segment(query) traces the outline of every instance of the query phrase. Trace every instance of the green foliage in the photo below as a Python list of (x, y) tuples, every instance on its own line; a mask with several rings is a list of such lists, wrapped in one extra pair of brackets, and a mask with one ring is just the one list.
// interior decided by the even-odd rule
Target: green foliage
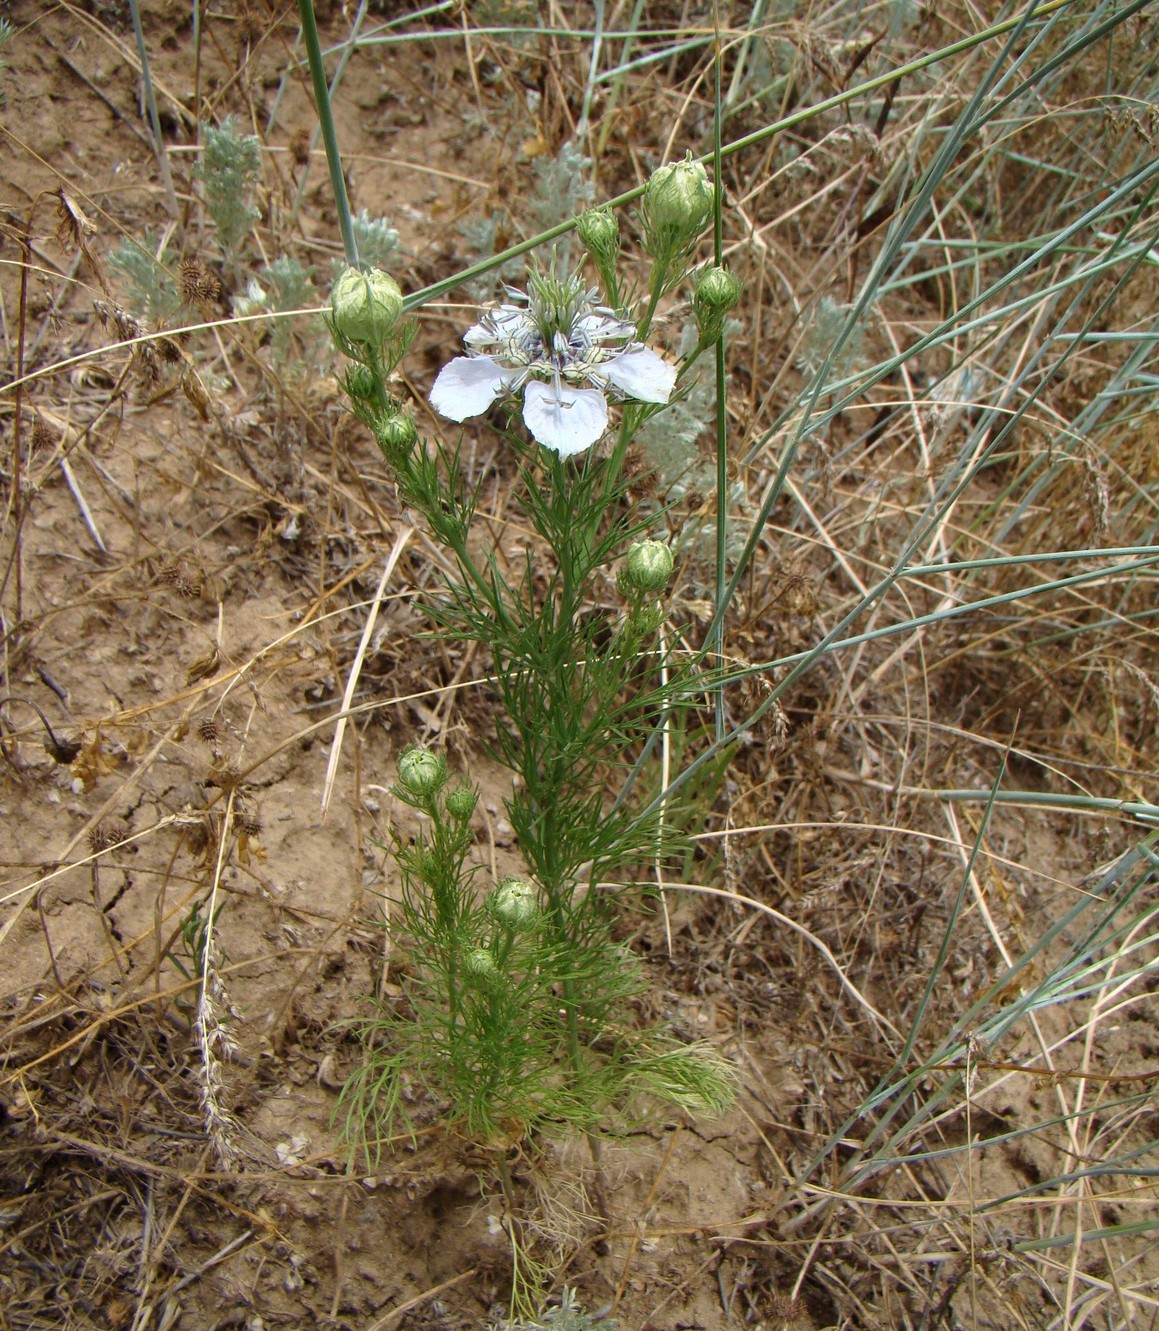
[(617, 1324), (615, 1320), (587, 1313), (580, 1305), (575, 1290), (564, 1285), (558, 1304), (546, 1310), (541, 1317), (533, 1321), (505, 1324), (504, 1331), (615, 1331)]
[(805, 318), (805, 326), (798, 353), (800, 365), (806, 374), (815, 375), (824, 370), (826, 377), (835, 380), (852, 371), (859, 359), (861, 343), (863, 339), (865, 319), (860, 319), (839, 350), (835, 351), (850, 315), (852, 306), (839, 303), (828, 295), (823, 295)]
[[(5, 74), (9, 66), (4, 54), (6, 47), (12, 36), (13, 30), (11, 23), (6, 18), (0, 18), (0, 79)], [(4, 90), (0, 87), (0, 109), (5, 105), (5, 97)]]
[(203, 153), (197, 172), (204, 185), (206, 206), (216, 230), (218, 242), (227, 264), (232, 267), (236, 265), (241, 249), (260, 213), (251, 200), (260, 175), (260, 145), (257, 136), (238, 132), (233, 117), (229, 116), (217, 127), (206, 125), (202, 127)]
[(536, 41), (535, 33), (541, 6), (533, 0), (471, 0), (467, 7), (474, 25), (484, 28), (508, 28), (504, 41), (517, 50), (526, 50)]
[(371, 217), (364, 207), (351, 217), (351, 221), (360, 264), (364, 266), (385, 268), (398, 252), (399, 244), (398, 232), (390, 224), (385, 217)]
[[(235, 313), (244, 316), (265, 313), (275, 316), (288, 314), (314, 303), (317, 297), (312, 281), (313, 269), (288, 256), (281, 256), (262, 269), (262, 281), (251, 277), (244, 294), (234, 298)], [(289, 318), (272, 317), (270, 321), (270, 355), (273, 368), (281, 375), (309, 372), (302, 356), (296, 353), (294, 325)]]
[(180, 308), (182, 301), (174, 281), (163, 263), (163, 254), (158, 254), (158, 241), (153, 233), (145, 232), (139, 241), (126, 238), (108, 257), (107, 263), (125, 281), (124, 305), (135, 316), (147, 319), (156, 327), (162, 327)]
[[(534, 160), (534, 189), (528, 204), (529, 215), (538, 230), (547, 230), (583, 211), (594, 200), (594, 185), (591, 178), (592, 162), (569, 140), (563, 144), (554, 157), (542, 156)], [(570, 249), (571, 238), (567, 237), (560, 252), (560, 264), (568, 268), (571, 262)]]
[[(485, 216), (473, 216), (462, 219), (458, 224), (458, 230), (466, 243), (469, 253), (481, 257), (493, 255), (506, 246), (499, 242), (501, 229), (507, 224), (503, 214), (497, 211)], [(491, 299), (504, 283), (513, 279), (523, 270), (523, 259), (516, 257), (492, 267), (489, 272), (465, 283), (464, 288), (475, 301), (483, 303)]]
[[(591, 163), (570, 141), (563, 144), (555, 157), (544, 156), (536, 159), (533, 164), (534, 185), (526, 206), (529, 216), (540, 229), (549, 229), (581, 212), (594, 198), (594, 187), (590, 177)], [(496, 210), (489, 215), (468, 217), (459, 222), (458, 229), (472, 254), (485, 258), (512, 243), (511, 239), (500, 240), (503, 230), (512, 226), (511, 218)], [(524, 259), (518, 256), (492, 268), (485, 276), (479, 277), (464, 285), (472, 298), (481, 303), (489, 302), (502, 285), (518, 277), (524, 269)], [(572, 237), (567, 236), (556, 244), (560, 269), (571, 269)]]
[[(549, 1123), (594, 1130), (643, 1094), (697, 1113), (719, 1113), (732, 1099), (733, 1076), (712, 1049), (682, 1043), (662, 1028), (640, 1029), (630, 1018), (631, 1000), (645, 988), (637, 959), (615, 941), (615, 924), (637, 864), (678, 854), (684, 848), (676, 809), (641, 812), (630, 799), (608, 800), (607, 785), (645, 759), (658, 720), (704, 687), (698, 665), (666, 656), (656, 638), (673, 563), (666, 547), (645, 537), (651, 520), (626, 503), (621, 459), (637, 428), (661, 406), (644, 402), (625, 410), (614, 455), (574, 465), (553, 452), (508, 436), (520, 463), (516, 499), (523, 523), (538, 536), (518, 574), (500, 569), (498, 548), (480, 549), (471, 527), (479, 495), (466, 479), (457, 448), (421, 438), (390, 394), (388, 380), (401, 344), (381, 349), (341, 340), (353, 363), (345, 378), (354, 411), (375, 431), (404, 503), (422, 515), (458, 570), (426, 612), (448, 639), (476, 642), (486, 650), (505, 718), (490, 743), (491, 754), (516, 776), (506, 808), (533, 885), (507, 882), (480, 905), (467, 853), (471, 838), (461, 810), (444, 803), (445, 769), (433, 755), (411, 749), (402, 754), (395, 794), (430, 818), (430, 828), (393, 848), (403, 878), (398, 938), (407, 958), (404, 1006), (383, 1002), (365, 1023), (364, 1058), (347, 1091), (347, 1131), (353, 1140), (379, 1141), (392, 1132), (402, 1109), (402, 1077), (416, 1078), (448, 1106), (449, 1119), (486, 1143), (519, 1137)], [(581, 283), (533, 267), (528, 278), (532, 315), (544, 338), (568, 317)], [(619, 565), (625, 604), (593, 611), (610, 568)]]
[[(683, 391), (662, 414), (642, 423), (635, 437), (644, 459), (657, 478), (657, 490), (665, 505), (665, 519), (672, 529), (671, 546), (683, 566), (693, 574), (694, 584), (706, 590), (705, 571), (715, 563), (715, 513), (705, 512), (702, 504), (689, 505), (688, 496), (712, 494), (715, 490), (714, 459), (704, 450), (708, 424), (715, 412), (715, 387), (708, 363), (700, 358), (690, 365), (682, 377)], [(741, 520), (730, 522), (725, 557), (731, 563), (742, 552), (745, 532), (744, 519), (750, 510), (744, 482), (735, 481), (726, 492), (730, 515)], [(699, 345), (696, 327), (690, 323), (682, 331), (680, 351), (686, 359), (696, 353)], [(739, 331), (739, 323), (726, 319), (724, 329), (726, 339)]]

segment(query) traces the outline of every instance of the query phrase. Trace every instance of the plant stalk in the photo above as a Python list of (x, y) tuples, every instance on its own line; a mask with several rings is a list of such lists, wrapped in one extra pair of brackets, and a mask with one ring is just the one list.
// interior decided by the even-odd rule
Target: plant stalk
[(341, 235), (347, 263), (352, 267), (358, 267), (359, 261), (348, 197), (340, 157), (328, 85), (326, 80), (318, 31), (312, 0), (299, 0), (300, 20), (310, 68), (317, 114), (324, 144)]

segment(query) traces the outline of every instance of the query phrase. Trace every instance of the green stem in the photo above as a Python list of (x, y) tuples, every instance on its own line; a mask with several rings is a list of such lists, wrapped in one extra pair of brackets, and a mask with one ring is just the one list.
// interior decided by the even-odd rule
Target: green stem
[(174, 188), (164, 139), (161, 127), (149, 62), (148, 53), (140, 17), (138, 0), (129, 0), (130, 14), (140, 59), (145, 97), (153, 134), (155, 150), (166, 196), (167, 206), (170, 216), (176, 218), (181, 214)]
[[(556, 550), (560, 571), (560, 600), (553, 623), (550, 671), (554, 726), (566, 718), (573, 721), (572, 699), (568, 696), (576, 664), (571, 658), (572, 635), (570, 631), (578, 611), (575, 548), (576, 534), (586, 531), (586, 524), (571, 525), (568, 519), (571, 509), (566, 465), (557, 455), (552, 462), (552, 519), (558, 538)], [(563, 757), (558, 751), (549, 755), (545, 767), (543, 822), (544, 864), (548, 871), (544, 885), (560, 945), (565, 948), (575, 945), (571, 936), (565, 902), (570, 867), (561, 863), (558, 851), (560, 840), (557, 829), (562, 797), (569, 781)], [(564, 978), (562, 984), (569, 1054), (577, 1083), (582, 1081), (583, 1064), (578, 1031), (578, 1013), (572, 979)]]
[(299, 0), (299, 10), (303, 36), (310, 68), (318, 118), (326, 153), (331, 182), (346, 259), (350, 266), (357, 267), (359, 262), (350, 209), (340, 157), (328, 86), (325, 75), (318, 31), (312, 0)]
[(649, 285), (649, 302), (644, 318), (637, 323), (636, 336), (639, 341), (646, 341), (659, 301), (664, 291), (671, 264), (656, 259), (651, 273)]
[[(1020, 11), (1015, 17), (1005, 19), (937, 50), (905, 63), (823, 100), (801, 108), (723, 146), (720, 155), (727, 157), (764, 143), (790, 128), (819, 117), (954, 57), (965, 53), (1009, 32), (1026, 19)], [(571, 217), (478, 263), (429, 285), (407, 296), (405, 310), (409, 312), (494, 269), (509, 261), (568, 233), (575, 227), (576, 219)], [(1084, 48), (1149, 5), (1153, 0), (1132, 0), (1129, 4), (1083, 39)], [(1047, 0), (1029, 14), (1029, 21), (1034, 22), (1075, 4), (1077, 0)], [(646, 185), (640, 184), (607, 201), (607, 206), (617, 210), (631, 203), (643, 194)], [(711, 152), (694, 159), (707, 165), (715, 155)], [(741, 110), (739, 106), (733, 108), (731, 114)]]
[[(716, 550), (714, 628), (712, 639), (718, 670), (724, 671), (724, 636), (728, 503), (726, 371), (723, 327), (715, 343), (716, 433)], [(714, 161), (714, 261), (719, 268), (723, 262), (721, 155), (721, 73), (719, 35), (714, 62), (715, 112)], [(723, 742), (726, 729), (724, 685), (720, 684), (715, 693), (714, 704), (715, 732), (717, 743)]]

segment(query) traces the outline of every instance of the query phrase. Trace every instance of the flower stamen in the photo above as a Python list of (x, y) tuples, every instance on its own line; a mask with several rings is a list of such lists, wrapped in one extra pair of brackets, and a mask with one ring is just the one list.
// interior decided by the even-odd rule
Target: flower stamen
[(500, 397), (524, 392), (523, 419), (535, 440), (564, 457), (587, 450), (603, 435), (608, 423), (607, 396), (666, 404), (676, 383), (676, 368), (634, 339), (635, 325), (599, 303), (599, 290), (585, 288), (577, 272), (564, 280), (550, 271), (531, 273), (527, 295), (507, 287), (509, 301), (485, 313), (463, 338), (468, 355), (451, 360), (439, 374), (429, 396), (432, 407), (447, 418), (458, 422), (483, 413)]

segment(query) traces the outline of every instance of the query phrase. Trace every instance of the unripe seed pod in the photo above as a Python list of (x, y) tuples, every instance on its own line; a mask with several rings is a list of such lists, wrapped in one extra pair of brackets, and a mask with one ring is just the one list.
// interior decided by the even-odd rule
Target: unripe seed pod
[(403, 309), (403, 296), (393, 277), (378, 269), (363, 271), (347, 266), (334, 283), (331, 295), (331, 309), (334, 326), (348, 342), (381, 346), (398, 321)]
[(632, 544), (627, 554), (624, 575), (624, 579), (629, 590), (645, 595), (656, 595), (668, 585), (674, 568), (673, 554), (667, 544), (659, 540), (650, 539)]
[(397, 760), (398, 781), (408, 794), (420, 799), (429, 798), (438, 792), (448, 779), (444, 759), (423, 746), (416, 744), (405, 748)]
[(666, 613), (663, 607), (656, 601), (649, 604), (639, 604), (633, 607), (628, 617), (631, 631), (643, 638), (649, 637), (657, 631), (666, 618)]
[(467, 822), (471, 817), (475, 809), (478, 797), (474, 791), (466, 786), (459, 786), (447, 794), (445, 798), (445, 807), (452, 817), (461, 822)]
[(620, 237), (618, 219), (609, 207), (600, 207), (587, 210), (577, 219), (576, 230), (580, 240), (602, 274), (613, 271), (620, 252)]
[(375, 419), (373, 427), (377, 443), (386, 460), (391, 463), (396, 459), (409, 456), (418, 438), (417, 430), (411, 417), (403, 412), (391, 415), (384, 415)]
[(495, 921), (509, 931), (519, 931), (532, 927), (538, 916), (539, 910), (534, 889), (525, 881), (515, 877), (507, 877), (488, 895), (485, 908)]
[(379, 389), (379, 379), (367, 365), (355, 364), (349, 367), (346, 372), (345, 382), (347, 390), (352, 399), (363, 402), (373, 402), (377, 396)]
[(480, 947), (472, 949), (463, 957), (463, 969), (467, 974), (476, 978), (485, 980), (495, 977), (499, 971), (494, 957), (489, 949)]
[(654, 172), (646, 185), (643, 198), (646, 238), (649, 250), (655, 257), (678, 254), (687, 251), (705, 229), (711, 217), (714, 200), (714, 189), (702, 164), (693, 161), (690, 152), (685, 160), (667, 164)]
[(701, 341), (706, 344), (717, 341), (723, 328), (725, 316), (738, 304), (742, 289), (741, 282), (723, 267), (714, 266), (707, 269), (697, 281), (693, 297), (693, 306)]

